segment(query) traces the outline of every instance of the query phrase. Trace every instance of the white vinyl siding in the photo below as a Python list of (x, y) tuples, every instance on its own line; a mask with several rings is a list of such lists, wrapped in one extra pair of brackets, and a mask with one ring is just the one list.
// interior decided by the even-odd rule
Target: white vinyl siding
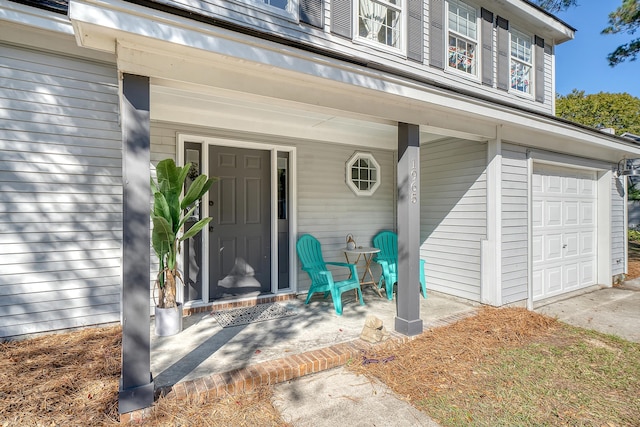
[[(345, 183), (345, 163), (357, 151), (362, 151), (359, 147), (303, 142), (297, 145), (297, 177), (298, 237), (304, 234), (313, 234), (321, 243), (325, 261), (346, 262), (343, 250), (346, 246), (346, 235), (352, 234), (357, 246), (371, 246), (374, 235), (383, 230), (394, 230), (396, 206), (394, 196), (396, 190), (395, 183), (395, 157), (392, 151), (369, 150), (380, 166), (380, 186), (371, 197), (357, 197)], [(310, 286), (307, 274), (298, 269), (298, 291), (306, 290)], [(376, 279), (379, 277), (379, 268), (372, 262), (372, 270)], [(361, 275), (364, 265), (359, 265), (358, 270)]]
[(426, 260), (425, 272), (427, 288), (480, 302), (481, 258), (480, 260), (481, 241), (486, 238), (486, 144), (453, 139), (421, 145), (421, 257)]
[(526, 148), (506, 144), (502, 145), (502, 221), (501, 225), (502, 241), (501, 265), (502, 271), (502, 305), (526, 299), (528, 294), (527, 286), (528, 279), (528, 176)]
[(0, 211), (0, 261), (3, 267), (0, 277), (0, 337), (8, 337), (117, 321), (120, 321), (120, 269), (122, 226), (122, 184), (121, 132), (118, 122), (118, 87), (116, 70), (114, 66), (0, 44)]
[(611, 205), (612, 209), (611, 216), (611, 228), (612, 260), (612, 276), (626, 273), (626, 253), (625, 248), (627, 243), (626, 235), (625, 210), (627, 206), (626, 199), (626, 194), (624, 190), (624, 184), (623, 180), (627, 177), (617, 178), (613, 175), (612, 182), (612, 196)]

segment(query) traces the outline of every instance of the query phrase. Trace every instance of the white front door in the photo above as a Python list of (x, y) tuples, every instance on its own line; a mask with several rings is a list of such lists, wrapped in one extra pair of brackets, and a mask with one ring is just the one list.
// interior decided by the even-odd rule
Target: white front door
[(547, 165), (534, 165), (532, 181), (532, 223), (533, 299), (538, 300), (596, 284), (597, 270), (596, 226), (597, 198), (596, 173), (592, 171), (573, 169)]

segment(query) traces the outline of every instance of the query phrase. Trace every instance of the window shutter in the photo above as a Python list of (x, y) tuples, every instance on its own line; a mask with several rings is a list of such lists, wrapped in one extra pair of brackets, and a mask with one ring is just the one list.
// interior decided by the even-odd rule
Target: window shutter
[(424, 37), (423, 14), (423, 10), (424, 0), (408, 0), (408, 19), (407, 23), (408, 27), (408, 44), (407, 57), (415, 61), (422, 62), (423, 60), (423, 43)]
[(334, 34), (349, 38), (352, 38), (352, 0), (331, 0), (331, 30)]
[(509, 24), (507, 20), (498, 16), (496, 20), (497, 32), (497, 88), (507, 91), (509, 90), (510, 72), (510, 68), (509, 64), (510, 60), (509, 35)]
[(308, 24), (314, 26), (321, 28), (323, 27), (323, 0), (299, 0), (299, 5), (300, 21)]
[(534, 80), (535, 88), (535, 100), (538, 102), (545, 102), (545, 79), (544, 52), (545, 46), (544, 39), (536, 35), (535, 38), (535, 82)]
[(429, 31), (429, 64), (440, 69), (444, 69), (444, 28), (443, 24), (444, 20), (444, 11), (443, 0), (430, 0), (429, 7), (430, 33)]
[(482, 7), (481, 12), (482, 19), (481, 24), (482, 50), (482, 83), (489, 86), (493, 86), (494, 81), (493, 76), (493, 13), (483, 8)]

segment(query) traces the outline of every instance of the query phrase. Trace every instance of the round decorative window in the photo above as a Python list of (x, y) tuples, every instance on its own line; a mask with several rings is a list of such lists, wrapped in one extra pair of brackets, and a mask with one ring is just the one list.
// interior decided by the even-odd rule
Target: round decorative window
[(355, 152), (346, 163), (346, 183), (356, 195), (363, 196), (370, 196), (376, 191), (380, 184), (380, 167), (371, 153), (359, 152)]

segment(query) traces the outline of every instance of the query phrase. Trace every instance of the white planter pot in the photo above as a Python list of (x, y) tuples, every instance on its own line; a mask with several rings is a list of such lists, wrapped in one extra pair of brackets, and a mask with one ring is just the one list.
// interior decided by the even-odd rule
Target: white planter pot
[(155, 334), (158, 336), (172, 336), (182, 331), (182, 304), (178, 303), (176, 308), (163, 308), (155, 307)]

